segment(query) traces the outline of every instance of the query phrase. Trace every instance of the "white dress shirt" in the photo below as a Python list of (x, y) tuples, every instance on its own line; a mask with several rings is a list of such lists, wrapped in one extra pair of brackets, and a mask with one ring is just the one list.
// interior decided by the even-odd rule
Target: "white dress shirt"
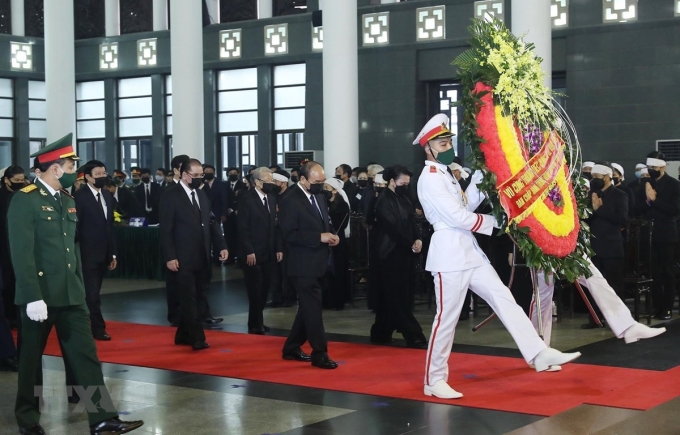
[(100, 195), (102, 207), (104, 212), (105, 218), (107, 218), (107, 205), (105, 201), (104, 197), (101, 191), (101, 189), (98, 190), (91, 185), (90, 183), (86, 183), (89, 188), (93, 194), (95, 198), (96, 201), (97, 199), (97, 195)]

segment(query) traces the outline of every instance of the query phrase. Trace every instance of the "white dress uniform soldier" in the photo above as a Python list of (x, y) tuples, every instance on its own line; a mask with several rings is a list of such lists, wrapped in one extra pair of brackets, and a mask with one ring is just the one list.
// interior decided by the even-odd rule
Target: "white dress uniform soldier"
[[(635, 321), (631, 314), (629, 309), (612, 288), (602, 274), (595, 266), (589, 258), (588, 261), (592, 276), (588, 278), (581, 276), (578, 280), (581, 285), (587, 287), (592, 297), (602, 313), (608, 325), (618, 338), (623, 338), (626, 344), (632, 343), (640, 340), (654, 337), (666, 331), (666, 328), (652, 328)], [(544, 342), (548, 345), (550, 344), (552, 324), (552, 301), (554, 289), (554, 278), (550, 275), (547, 284), (543, 272), (539, 270), (538, 279)], [(590, 170), (593, 177), (607, 177), (612, 178), (613, 173), (612, 169), (604, 165), (594, 164)], [(530, 309), (530, 318), (538, 331), (538, 317), (534, 298), (532, 298)]]
[(484, 197), (475, 185), (481, 181), (482, 173), (478, 171), (472, 176), (470, 185), (465, 194), (447, 169), (455, 155), (451, 143), (452, 134), (448, 128), (448, 116), (439, 113), (427, 123), (413, 143), (423, 146), (427, 159), (418, 183), (418, 196), (427, 219), (433, 226), (435, 232), (432, 237), (427, 258), (426, 269), (432, 273), (434, 280), (437, 308), (426, 358), (424, 395), (450, 399), (458, 398), (463, 396), (448, 385), (448, 360), (453, 342), (455, 329), (468, 288), (488, 302), (513, 337), (526, 361), (535, 365), (536, 371), (544, 371), (555, 365), (565, 364), (579, 357), (580, 353), (563, 353), (548, 347), (539, 337), (525, 313), (516, 303), (510, 291), (502, 282), (475, 240), (473, 232), (490, 235), (496, 221), (492, 216), (472, 213)]

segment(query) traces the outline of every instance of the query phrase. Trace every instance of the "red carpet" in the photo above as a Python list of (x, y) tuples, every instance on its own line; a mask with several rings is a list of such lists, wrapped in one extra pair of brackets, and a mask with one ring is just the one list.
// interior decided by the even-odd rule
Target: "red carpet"
[[(680, 368), (661, 372), (590, 365), (568, 364), (560, 373), (538, 373), (528, 368), (523, 359), (453, 353), (450, 360), (449, 384), (466, 395), (463, 399), (452, 401), (428, 398), (422, 394), (425, 351), (333, 342), (328, 345), (330, 356), (341, 364), (338, 369), (330, 371), (313, 368), (307, 363), (281, 360), (280, 356), (284, 338), (211, 331), (205, 331), (211, 349), (194, 353), (189, 347), (173, 345), (175, 328), (114, 322), (107, 322), (107, 330), (114, 339), (110, 342), (97, 342), (99, 359), (104, 362), (196, 373), (202, 374), (405, 399), (453, 404), (463, 406), (549, 416), (585, 403), (645, 410), (678, 396), (680, 392)], [(54, 332), (48, 343), (46, 354), (60, 356), (59, 347)]]

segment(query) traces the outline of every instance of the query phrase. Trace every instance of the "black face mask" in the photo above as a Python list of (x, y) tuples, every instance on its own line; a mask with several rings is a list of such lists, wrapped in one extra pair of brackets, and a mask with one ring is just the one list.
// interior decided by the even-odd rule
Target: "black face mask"
[(590, 182), (590, 187), (591, 191), (599, 191), (603, 189), (605, 184), (603, 179), (596, 178), (592, 178)]
[(379, 194), (383, 192), (385, 188), (383, 187), (376, 187), (374, 188), (375, 192)]
[(395, 189), (395, 193), (400, 196), (406, 196), (409, 190), (409, 186), (407, 185), (402, 185), (400, 186), (396, 186)]
[(205, 173), (204, 178), (206, 181), (210, 181), (214, 179), (215, 178), (215, 174), (213, 173)]
[(368, 184), (369, 186), (373, 186), (374, 184), (374, 180), (373, 178), (369, 178), (368, 180)]
[(203, 181), (201, 178), (192, 178), (190, 183), (189, 184), (189, 188), (193, 190), (196, 189), (197, 189), (202, 185)]
[(106, 186), (106, 178), (108, 177), (94, 177), (94, 187), (100, 189)]
[(342, 180), (342, 176), (340, 175), (335, 175), (335, 177), (333, 178), (340, 180)]
[(619, 185), (621, 181), (622, 180), (618, 177), (614, 177), (613, 180), (614, 185)]
[(11, 182), (10, 187), (11, 190), (16, 192), (17, 191), (26, 186), (26, 184), (22, 182), (17, 183), (15, 182)]
[(357, 184), (360, 188), (364, 188), (368, 186), (368, 180), (359, 180), (358, 179)]
[(592, 178), (592, 177), (591, 173), (587, 172), (583, 172), (585, 173), (582, 173), (582, 177), (586, 179), (587, 180), (591, 180)]
[(311, 184), (310, 182), (310, 187), (308, 190), (310, 194), (314, 195), (323, 193), (323, 184)]
[(228, 177), (231, 182), (237, 182), (239, 177), (238, 174), (230, 174)]
[(299, 180), (300, 179), (296, 176), (291, 176), (291, 178), (290, 178), (292, 183), (297, 183)]
[(141, 179), (143, 183), (147, 183), (147, 185), (150, 181), (150, 177), (148, 176), (144, 176), (142, 177), (141, 178)]
[(331, 201), (333, 194), (331, 191), (324, 190), (323, 193), (323, 194), (327, 201)]
[(660, 175), (661, 174), (659, 170), (656, 170), (649, 168), (648, 171), (649, 174), (652, 179), (657, 179)]
[(268, 194), (277, 194), (281, 191), (281, 187), (275, 184), (271, 183), (263, 183), (262, 189), (263, 193)]

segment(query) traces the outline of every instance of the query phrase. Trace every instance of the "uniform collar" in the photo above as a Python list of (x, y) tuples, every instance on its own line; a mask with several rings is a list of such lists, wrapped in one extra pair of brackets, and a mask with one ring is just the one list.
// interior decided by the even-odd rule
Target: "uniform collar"
[(51, 196), (53, 196), (54, 197), (57, 192), (56, 190), (55, 190), (50, 186), (46, 183), (39, 179), (37, 179), (38, 182), (50, 192)]
[(443, 164), (437, 162), (429, 161), (431, 160), (426, 160), (425, 163), (426, 166), (434, 166), (446, 172), (446, 170), (447, 166)]

